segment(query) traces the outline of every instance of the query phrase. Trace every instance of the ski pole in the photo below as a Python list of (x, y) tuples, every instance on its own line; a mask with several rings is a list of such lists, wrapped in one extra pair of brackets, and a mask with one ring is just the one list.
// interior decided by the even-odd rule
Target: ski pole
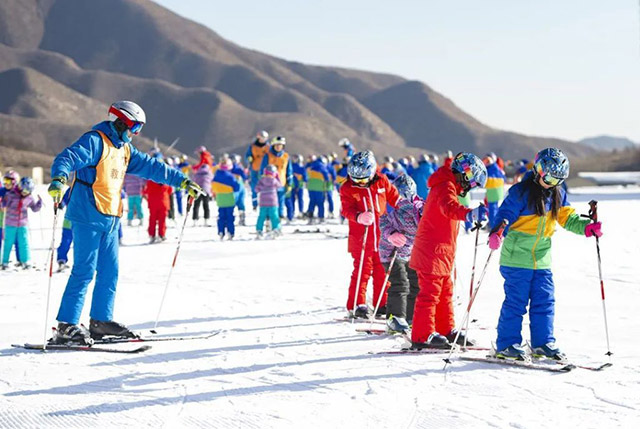
[[(603, 278), (601, 264), (601, 256), (599, 242), (599, 237), (594, 234), (596, 242), (597, 258), (602, 301), (604, 321), (606, 338), (607, 347), (607, 351), (605, 354), (610, 358), (612, 354), (610, 347), (609, 334), (605, 301), (605, 295)], [(597, 206), (597, 200), (593, 200), (589, 202), (590, 207), (589, 214), (585, 216), (592, 220), (593, 224), (598, 221)]]
[[(359, 292), (360, 284), (363, 268), (366, 244), (369, 230), (369, 225), (365, 226), (365, 231), (363, 239), (361, 254), (358, 272), (354, 298), (352, 310), (353, 314), (352, 324), (355, 318), (355, 310), (357, 306), (357, 300)], [(367, 207), (366, 199), (363, 199), (364, 208), (366, 213)]]
[[(496, 251), (491, 250), (489, 254), (476, 286), (471, 295), (466, 312), (465, 317), (461, 325), (466, 325), (469, 319), (470, 311), (483, 281), (485, 275), (493, 254)], [(456, 347), (457, 341), (460, 335), (461, 330), (459, 329), (453, 342), (449, 353), (447, 358), (443, 359), (445, 363), (443, 370), (446, 370), (447, 366), (451, 363), (450, 359), (452, 354)], [(503, 220), (496, 232), (501, 237), (507, 224), (507, 220)]]
[(386, 273), (383, 284), (382, 289), (379, 296), (373, 313), (370, 317), (371, 324), (370, 329), (374, 328), (373, 327), (373, 322), (382, 300), (383, 296), (386, 292), (387, 287), (386, 286), (389, 279), (392, 268), (396, 259), (398, 249), (399, 248), (395, 247), (392, 253), (392, 258), (390, 262), (389, 267)]
[(50, 296), (52, 281), (54, 255), (55, 243), (55, 233), (57, 225), (58, 215), (58, 207), (59, 203), (54, 200), (54, 216), (52, 234), (51, 243), (49, 251), (50, 252), (49, 263), (49, 274), (46, 303), (45, 312), (44, 334), (43, 339), (43, 352), (46, 351), (47, 340), (48, 330), (48, 316), (50, 300)]
[(176, 250), (169, 273), (167, 279), (163, 293), (161, 301), (157, 314), (153, 329), (149, 331), (154, 334), (158, 334), (156, 330), (161, 312), (166, 296), (173, 270), (176, 264), (177, 259), (179, 252), (186, 224), (188, 219), (188, 215), (190, 211), (193, 204), (194, 198), (189, 196), (187, 204), (186, 212), (181, 230), (178, 241)]
[[(473, 259), (471, 275), (469, 294), (469, 299), (471, 299), (473, 292), (473, 287), (475, 274), (477, 255), (478, 248), (479, 234), (481, 227), (481, 223), (476, 221), (474, 228), (476, 232), (475, 237), (475, 243)], [(463, 347), (466, 347), (467, 337), (469, 326), (470, 316), (469, 316), (465, 325), (465, 338)]]

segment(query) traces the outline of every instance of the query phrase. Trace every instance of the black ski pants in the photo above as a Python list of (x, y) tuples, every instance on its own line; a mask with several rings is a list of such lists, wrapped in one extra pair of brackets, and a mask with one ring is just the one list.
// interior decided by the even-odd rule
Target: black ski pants
[[(390, 272), (389, 277), (390, 285), (387, 294), (387, 316), (392, 315), (405, 318), (410, 322), (413, 318), (415, 299), (419, 291), (418, 279), (416, 271), (410, 268), (407, 261), (396, 258)], [(389, 268), (389, 263), (383, 263), (386, 272)]]

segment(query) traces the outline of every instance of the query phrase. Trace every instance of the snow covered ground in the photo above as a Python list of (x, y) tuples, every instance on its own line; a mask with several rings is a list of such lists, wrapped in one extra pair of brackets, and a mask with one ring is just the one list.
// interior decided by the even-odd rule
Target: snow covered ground
[[(285, 226), (285, 235), (277, 240), (253, 241), (252, 227), (241, 227), (234, 242), (219, 242), (213, 228), (188, 226), (159, 325), (159, 335), (200, 334), (220, 329), (224, 332), (208, 340), (152, 343), (152, 350), (136, 355), (72, 352), (33, 352), (12, 348), (11, 343), (42, 342), (47, 282), (46, 271), (0, 273), (0, 427), (225, 427), (229, 428), (318, 427), (575, 427), (587, 428), (640, 427), (640, 348), (638, 344), (640, 289), (640, 225), (635, 219), (640, 211), (638, 196), (598, 190), (604, 234), (601, 242), (613, 367), (599, 373), (579, 369), (559, 374), (455, 360), (445, 375), (441, 355), (382, 355), (370, 353), (401, 348), (401, 338), (371, 336), (355, 332), (353, 324), (333, 321), (343, 314), (351, 263), (344, 239), (331, 238), (322, 233), (296, 234), (292, 231), (305, 226)], [(605, 363), (606, 346), (594, 241), (559, 230), (554, 238), (554, 271), (556, 283), (556, 334), (559, 346), (578, 364)], [(145, 229), (125, 227), (115, 319), (141, 330), (152, 328), (176, 245), (178, 228), (172, 227), (164, 244), (146, 245)], [(488, 347), (495, 338), (495, 327), (503, 295), (501, 278), (494, 258), (473, 310), (472, 337)], [(474, 236), (462, 234), (458, 243), (459, 317), (461, 319), (468, 290)], [(45, 215), (31, 214), (34, 262), (44, 267), (52, 222), (50, 207)], [(57, 307), (69, 274), (54, 275), (49, 323), (53, 327)], [(574, 207), (585, 213), (591, 194), (573, 195)], [(338, 235), (346, 233), (346, 228), (335, 221), (328, 227)], [(485, 263), (489, 250), (484, 245), (479, 252), (479, 267)], [(88, 323), (88, 301), (82, 321)]]

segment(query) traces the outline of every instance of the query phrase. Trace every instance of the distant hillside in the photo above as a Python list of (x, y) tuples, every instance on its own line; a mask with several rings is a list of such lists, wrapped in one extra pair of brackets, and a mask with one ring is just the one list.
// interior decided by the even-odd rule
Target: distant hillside
[(578, 141), (577, 143), (583, 145), (590, 147), (599, 151), (607, 151), (629, 149), (638, 148), (640, 145), (627, 138), (610, 136), (606, 135), (599, 136), (587, 138)]
[(145, 148), (156, 137), (163, 143), (181, 137), (177, 150), (191, 154), (196, 147), (204, 145), (214, 152), (243, 152), (256, 130), (265, 129), (273, 135), (285, 135), (289, 152), (301, 154), (338, 152), (337, 142), (343, 137), (351, 139), (359, 149), (373, 149), (379, 156), (467, 150), (481, 154), (494, 150), (506, 158), (530, 157), (538, 150), (549, 145), (559, 146), (574, 158), (588, 155), (593, 149), (561, 140), (527, 136), (495, 129), (476, 120), (426, 84), (387, 74), (331, 67), (318, 67), (285, 60), (244, 48), (224, 39), (210, 29), (181, 17), (148, 0), (5, 0), (0, 3), (0, 131), (8, 132), (3, 144), (14, 149), (52, 155), (70, 143), (89, 127), (105, 118), (107, 106), (116, 99), (132, 99), (146, 110), (148, 122), (137, 144)]

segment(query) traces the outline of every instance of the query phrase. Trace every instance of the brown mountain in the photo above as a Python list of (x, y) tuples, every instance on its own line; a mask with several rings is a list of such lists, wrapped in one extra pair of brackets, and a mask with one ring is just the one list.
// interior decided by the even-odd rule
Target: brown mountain
[(524, 136), (490, 128), (459, 109), (449, 100), (424, 84), (391, 75), (338, 68), (310, 66), (280, 59), (241, 47), (224, 39), (209, 29), (179, 16), (148, 0), (4, 0), (0, 5), (0, 130), (8, 133), (0, 144), (17, 149), (53, 154), (72, 141), (91, 125), (104, 119), (107, 106), (116, 99), (134, 99), (146, 110), (148, 121), (139, 144), (146, 148), (154, 137), (165, 143), (181, 136), (177, 149), (190, 154), (198, 145), (205, 145), (215, 152), (232, 151), (243, 152), (253, 133), (260, 129), (286, 136), (291, 152), (305, 153), (337, 151), (337, 141), (347, 136), (360, 148), (372, 148), (378, 155), (467, 150), (479, 153), (494, 150), (507, 157), (530, 157), (532, 152), (551, 143), (577, 157), (591, 150), (563, 141)]

